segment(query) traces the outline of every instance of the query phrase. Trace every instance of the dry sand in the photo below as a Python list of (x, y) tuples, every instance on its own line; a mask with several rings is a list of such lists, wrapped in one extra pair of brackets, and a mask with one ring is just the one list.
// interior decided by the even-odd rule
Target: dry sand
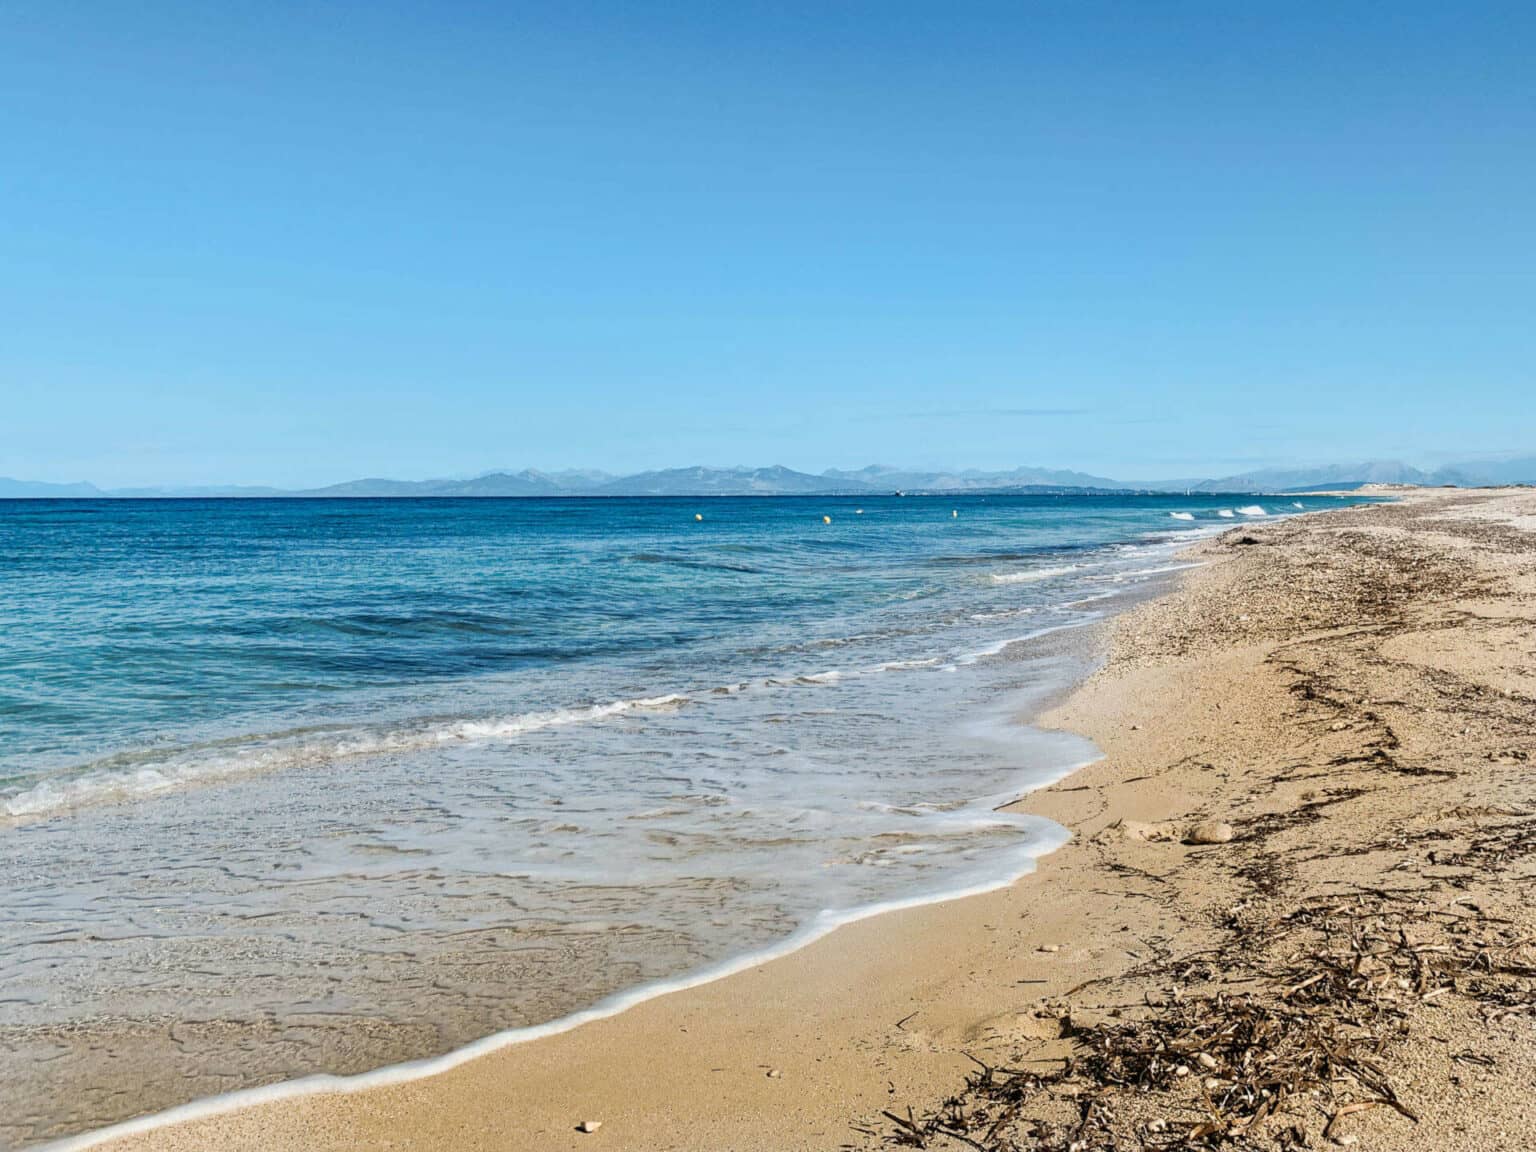
[[(1409, 493), (1402, 502), (1237, 529), (1202, 549), (1213, 562), (1111, 624), (1107, 665), (1041, 722), (1087, 733), (1106, 759), (1022, 803), (1070, 827), (1076, 839), (1008, 890), (857, 922), (786, 958), (549, 1039), (501, 1050), (428, 1080), (267, 1104), (109, 1142), (116, 1150), (445, 1149), (826, 1149), (919, 1140), (882, 1113), (909, 1116), (929, 1148), (1183, 1147), (1234, 1139), (1262, 1147), (1327, 1146), (1328, 1138), (1364, 1148), (1525, 1148), (1536, 1136), (1536, 1059), (1530, 1009), (1536, 1002), (1536, 915), (1523, 898), (1536, 869), (1536, 518), (1536, 492)], [(1259, 1068), (1290, 1068), (1302, 1048), (1318, 1074), (1273, 1098), (1240, 1099)], [(1067, 1079), (1002, 1076), (962, 1093), (976, 1061), (1050, 1073), (1077, 1059)], [(1236, 1047), (1216, 1035), (1249, 1010), (1272, 1023)], [(1210, 819), (1231, 825), (1229, 843), (1183, 844), (1189, 825)], [(1322, 972), (1299, 991), (1284, 982), (1306, 971)], [(1150, 1058), (1132, 1051), (1149, 1038), (1166, 1049)], [(1293, 1024), (1322, 1047), (1294, 1043)]]

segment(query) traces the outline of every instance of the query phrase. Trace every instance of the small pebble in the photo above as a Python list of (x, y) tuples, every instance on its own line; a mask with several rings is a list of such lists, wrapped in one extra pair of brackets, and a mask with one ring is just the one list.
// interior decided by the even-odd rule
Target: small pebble
[(1203, 1068), (1210, 1069), (1215, 1069), (1218, 1065), (1218, 1061), (1208, 1053), (1202, 1052), (1197, 1054), (1197, 1060)]
[(579, 1131), (585, 1133), (594, 1133), (602, 1127), (602, 1120), (584, 1120), (577, 1126)]
[(1044, 953), (1056, 953), (1060, 951), (1060, 945), (1053, 944), (1039, 946), (1038, 951)]
[(1186, 842), (1194, 844), (1222, 844), (1234, 840), (1235, 832), (1230, 824), (1218, 821), (1205, 821), (1194, 825), (1187, 831)]
[(1181, 1064), (1175, 1067), (1174, 1072), (1176, 1076), (1181, 1078), (1186, 1077), (1190, 1074), (1190, 1068), (1186, 1065)]
[(767, 1074), (767, 1078), (782, 1078), (783, 1074), (781, 1070), (776, 1068), (768, 1070)]

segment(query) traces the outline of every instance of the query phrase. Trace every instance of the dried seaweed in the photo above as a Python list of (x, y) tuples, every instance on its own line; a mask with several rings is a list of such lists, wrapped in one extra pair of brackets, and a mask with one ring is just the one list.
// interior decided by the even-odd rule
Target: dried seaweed
[[(1333, 1140), (1344, 1117), (1384, 1107), (1413, 1122), (1417, 1114), (1383, 1069), (1382, 1056), (1406, 1037), (1411, 1012), (1419, 1005), (1453, 995), (1476, 1002), (1490, 1020), (1536, 1011), (1536, 943), (1519, 936), (1512, 925), (1467, 900), (1442, 900), (1451, 887), (1433, 877), (1428, 883), (1400, 888), (1357, 888), (1306, 897), (1278, 918), (1247, 917), (1237, 908), (1227, 922), (1228, 939), (1218, 948), (1191, 955), (1156, 959), (1098, 985), (1167, 982), (1168, 986), (1142, 1008), (1080, 1023), (1067, 1008), (1061, 1022), (1076, 1047), (1054, 1071), (1004, 1069), (980, 1063), (961, 1091), (928, 1113), (888, 1114), (887, 1143), (918, 1148), (971, 1147), (987, 1152), (1095, 1152), (1118, 1149), (1266, 1148), (1304, 1146), (1311, 1109), (1321, 1109), (1323, 1138)], [(1536, 819), (1521, 818), (1481, 832), (1455, 853), (1430, 852), (1430, 859), (1496, 873), (1536, 853)], [(1235, 993), (1231, 987), (1246, 981), (1258, 985)], [(1462, 1053), (1462, 1061), (1486, 1060), (1475, 1053)]]

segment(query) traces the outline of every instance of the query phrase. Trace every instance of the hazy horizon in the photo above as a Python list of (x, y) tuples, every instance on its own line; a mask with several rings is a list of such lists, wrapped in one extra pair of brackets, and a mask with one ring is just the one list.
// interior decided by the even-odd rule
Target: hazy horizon
[[(1536, 454), (1493, 453), (1461, 455), (1439, 453), (1417, 460), (1329, 460), (1246, 470), (1240, 473), (1197, 471), (1182, 475), (1132, 475), (1124, 473), (1097, 473), (1069, 466), (1060, 468), (1023, 463), (1004, 468), (948, 467), (927, 468), (874, 463), (855, 468), (788, 469), (797, 475), (838, 480), (863, 476), (863, 483), (877, 486), (889, 476), (902, 483), (942, 477), (983, 480), (1035, 473), (1017, 481), (1020, 485), (1153, 486), (1221, 481), (1253, 476), (1327, 477), (1340, 482), (1369, 481), (1398, 469), (1432, 474), (1513, 465), (1520, 475), (1512, 481), (1508, 466), (1499, 482), (1536, 482)], [(300, 493), (366, 483), (396, 483), (405, 485), (462, 484), (485, 478), (535, 476), (556, 481), (575, 493), (582, 488), (651, 475), (702, 471), (724, 473), (768, 472), (788, 466), (777, 463), (676, 464), (663, 468), (623, 472), (601, 467), (543, 468), (532, 466), (505, 465), (434, 476), (413, 476), (383, 473), (367, 476), (347, 476), (324, 484), (299, 486), (265, 483), (244, 484), (220, 481), (192, 484), (156, 483), (106, 486), (84, 476), (61, 481), (0, 474), (0, 485), (91, 486), (105, 493), (172, 492), (222, 489)]]

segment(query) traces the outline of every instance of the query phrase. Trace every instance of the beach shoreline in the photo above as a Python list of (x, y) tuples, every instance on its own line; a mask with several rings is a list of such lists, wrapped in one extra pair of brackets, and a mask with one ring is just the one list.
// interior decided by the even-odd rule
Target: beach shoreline
[[(770, 963), (745, 962), (731, 975), (653, 998), (576, 1029), (459, 1061), (455, 1070), (336, 1094), (305, 1095), (169, 1125), (159, 1116), (149, 1131), (72, 1142), (114, 1148), (452, 1147), (813, 1148), (880, 1143), (894, 1131), (882, 1112), (912, 1106), (914, 1118), (955, 1090), (973, 1059), (1051, 1061), (1073, 1048), (1062, 999), (1072, 985), (1121, 977), (1149, 957), (1211, 945), (1221, 932), (1210, 910), (1245, 898), (1228, 866), (1232, 857), (1268, 849), (1244, 830), (1214, 848), (1181, 844), (1190, 823), (1208, 819), (1246, 829), (1278, 802), (1307, 808), (1300, 787), (1262, 789), (1257, 766), (1298, 754), (1297, 727), (1277, 720), (1294, 709), (1294, 688), (1272, 662), (1277, 647), (1341, 628), (1343, 611), (1396, 622), (1502, 588), (1492, 603), (1519, 603), (1529, 575), (1507, 561), (1526, 541), (1505, 526), (1536, 503), (1529, 493), (1411, 494), (1402, 503), (1240, 528), (1198, 548), (1213, 564), (1183, 573), (1177, 589), (1112, 620), (1108, 663), (1039, 722), (1088, 735), (1105, 757), (1013, 806), (1071, 828), (1074, 841), (1040, 860), (1032, 877), (989, 892), (858, 919)], [(1393, 600), (1363, 595), (1382, 572), (1322, 571), (1316, 588), (1277, 591), (1268, 558), (1322, 560), (1349, 541), (1404, 537), (1416, 554)], [(1433, 515), (1488, 526), (1482, 539), (1426, 526)], [(1411, 796), (1376, 797), (1403, 807), (1392, 819), (1416, 819)], [(1345, 743), (1357, 729), (1349, 723), (1329, 736)], [(585, 1119), (603, 1121), (597, 1134), (576, 1130)], [(1374, 1135), (1388, 1142), (1403, 1136), (1387, 1127)], [(1458, 652), (1458, 669), (1482, 656)], [(1338, 767), (1335, 788), (1356, 768)], [(1372, 564), (1401, 562), (1384, 552)], [(1157, 889), (1179, 887), (1177, 901)]]
[[(851, 925), (877, 917), (970, 898), (1012, 886), (1032, 873), (1041, 858), (1059, 849), (1071, 837), (1066, 829), (1054, 824), (1048, 831), (1032, 830), (1032, 841), (1019, 855), (1019, 867), (981, 880), (847, 908), (826, 910), (781, 940), (678, 975), (622, 989), (585, 1008), (542, 1022), (496, 1032), (443, 1053), (346, 1074), (316, 1074), (197, 1099), (36, 1146), (39, 1152), (76, 1152), (193, 1121), (327, 1093), (353, 1094), (438, 1076), (506, 1049), (557, 1036), (616, 1016), (655, 999), (677, 995), (786, 958)], [(1005, 712), (981, 714), (967, 722), (978, 729), (1001, 725), (1006, 735), (1040, 730), (1034, 722), (1070, 697), (1107, 656), (1106, 630), (1121, 612), (1165, 593), (1177, 572), (1200, 566), (1198, 562), (1176, 562), (1143, 582), (1122, 587), (1104, 602), (1103, 615), (1003, 642), (1011, 660), (1052, 669), (1052, 674), (1017, 697)], [(1028, 770), (1018, 786), (998, 795), (977, 797), (968, 804), (979, 814), (1028, 814), (1023, 803), (1027, 796), (1071, 777), (1097, 758), (1096, 751), (1085, 758)]]
[[(394, 1068), (567, 1025), (594, 1004), (653, 995), (657, 984), (783, 945), (802, 924), (916, 895), (936, 897), (1008, 879), (1031, 840), (1060, 831), (1041, 819), (992, 810), (1094, 753), (1085, 740), (1012, 724), (1016, 702), (1077, 677), (1057, 656), (1080, 626), (1162, 582), (1171, 554), (1213, 524), (1219, 500), (1204, 500), (1205, 529), (1170, 525), (1167, 497), (1090, 502), (1027, 498), (977, 504), (986, 515), (938, 518), (920, 501), (871, 511), (836, 540), (802, 539), (794, 507), (769, 501), (702, 533), (646, 502), (618, 504), (573, 529), (535, 510), (456, 509), (446, 534), (433, 516), (422, 571), (473, 562), (478, 536), (600, 539), (605, 598), (626, 588), (653, 602), (616, 601), (638, 637), (699, 629), (710, 640), (496, 676), (421, 680), (405, 690), (343, 692), (340, 703), (278, 693), (269, 714), (138, 742), (130, 730), (111, 756), (8, 781), (6, 798), (52, 796), (64, 808), (0, 821), (3, 842), (6, 1107), (0, 1108), (0, 1147), (37, 1147), (201, 1100), (221, 1107), (242, 1089)], [(265, 579), (332, 605), (306, 619), (323, 636), (345, 625), (391, 543), (426, 526), (411, 507), (389, 506), (350, 531), (360, 556), (315, 583), (304, 568), (272, 561)], [(272, 594), (224, 619), (217, 590), (198, 606), (196, 571), (223, 552), (152, 557), (160, 610), (237, 650), (293, 623)], [(386, 645), (401, 658), (439, 670), (444, 621), (471, 609), (428, 578)], [(199, 673), (158, 640), (144, 662), (207, 711)], [(143, 528), (136, 517), (81, 529), (58, 513), (79, 552)], [(538, 611), (516, 597), (471, 632), (477, 646)], [(81, 698), (117, 699), (109, 667), (71, 688)], [(557, 589), (569, 576), (559, 561), (513, 582)], [(127, 579), (102, 581), (122, 613), (139, 610)], [(288, 646), (284, 660), (327, 663), (323, 642)], [(112, 637), (117, 608), (77, 634), (98, 645)], [(679, 549), (672, 575), (651, 563), (663, 554), (638, 535)], [(229, 511), (244, 540), (265, 520), (240, 508)], [(311, 732), (293, 719), (318, 706), (328, 724)], [(787, 598), (803, 609), (789, 619), (764, 607)], [(563, 609), (579, 642), (587, 614)], [(128, 794), (93, 788), (122, 778), (135, 782)], [(170, 520), (200, 522), (206, 514), (176, 507)], [(162, 591), (184, 584), (185, 611)], [(127, 708), (129, 727), (158, 721)], [(848, 562), (823, 573), (828, 549)], [(94, 785), (77, 807), (73, 784)]]

